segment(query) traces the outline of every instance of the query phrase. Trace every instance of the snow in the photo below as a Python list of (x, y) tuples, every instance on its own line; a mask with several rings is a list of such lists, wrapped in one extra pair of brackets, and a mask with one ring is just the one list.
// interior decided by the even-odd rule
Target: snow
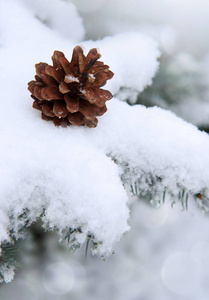
[[(148, 109), (142, 106), (131, 107), (116, 98), (107, 103), (108, 112), (100, 118), (97, 128), (93, 129), (81, 127), (56, 128), (51, 122), (46, 122), (40, 118), (40, 112), (31, 108), (32, 101), (27, 90), (27, 82), (33, 79), (35, 63), (42, 61), (50, 63), (50, 57), (55, 49), (63, 51), (70, 60), (73, 47), (80, 42), (82, 28), (78, 26), (78, 34), (74, 33), (65, 38), (56, 30), (52, 30), (35, 17), (34, 10), (28, 8), (18, 0), (4, 1), (0, 0), (0, 69), (4, 70), (0, 75), (1, 88), (0, 93), (1, 104), (0, 119), (1, 148), (0, 153), (1, 176), (0, 203), (1, 224), (0, 241), (9, 240), (9, 230), (13, 229), (16, 238), (20, 237), (20, 229), (25, 225), (25, 221), (34, 222), (44, 212), (44, 226), (48, 229), (58, 229), (61, 239), (68, 228), (75, 229), (80, 227), (82, 232), (76, 235), (77, 241), (82, 244), (90, 233), (99, 244), (94, 253), (102, 255), (109, 255), (124, 233), (129, 230), (128, 219), (129, 219), (128, 196), (121, 178), (129, 188), (131, 183), (138, 182), (140, 191), (147, 193), (151, 187), (144, 183), (152, 178), (157, 185), (160, 194), (165, 188), (176, 196), (181, 188), (192, 194), (199, 193), (208, 188), (209, 170), (209, 136), (201, 132), (195, 127), (178, 118), (173, 114), (156, 107)], [(95, 41), (82, 42), (85, 52), (94, 47), (99, 47), (103, 60), (116, 75), (105, 87), (113, 93), (117, 93), (121, 87), (136, 89), (140, 91), (149, 84), (157, 69), (159, 52), (154, 41), (143, 34), (135, 32), (127, 32)], [(74, 8), (71, 21), (81, 22)]]
[[(0, 296), (2, 300), (11, 299), (24, 300), (34, 298), (49, 300), (56, 296), (61, 300), (73, 299), (77, 300), (116, 299), (126, 300), (145, 299), (167, 299), (172, 300), (179, 299), (194, 300), (199, 299), (208, 300), (208, 258), (209, 248), (208, 233), (209, 227), (208, 216), (201, 213), (190, 203), (188, 211), (180, 211), (179, 207), (171, 208), (169, 203), (158, 209), (151, 207), (141, 199), (132, 205), (131, 229), (118, 244), (115, 249), (115, 254), (111, 256), (104, 262), (96, 257), (91, 255), (89, 250), (87, 260), (85, 260), (85, 246), (74, 253), (69, 254), (66, 250), (58, 247), (56, 234), (49, 234), (45, 241), (46, 252), (32, 260), (27, 266), (22, 267), (11, 284), (1, 285)], [(27, 243), (30, 247), (34, 242), (29, 239)], [(27, 260), (31, 256), (30, 252), (25, 255)], [(184, 286), (182, 286), (182, 274), (186, 275), (183, 279)], [(192, 264), (192, 272), (189, 268)]]
[[(129, 180), (133, 181), (140, 177), (144, 177), (148, 178), (150, 173), (154, 179), (161, 178), (161, 187), (166, 187), (172, 191), (177, 193), (177, 186), (180, 186), (195, 194), (208, 187), (209, 171), (205, 167), (209, 160), (208, 148), (209, 144), (208, 135), (197, 130), (197, 128), (177, 117), (171, 113), (156, 107), (149, 108), (139, 105), (132, 107), (118, 100), (108, 102), (108, 111), (99, 124), (97, 129), (92, 133), (88, 132), (88, 139), (94, 138), (94, 142), (100, 140), (101, 147), (110, 155), (115, 158), (120, 165), (127, 164)], [(142, 182), (140, 188), (143, 189)]]
[(116, 95), (121, 99), (119, 100), (129, 101), (132, 105), (138, 103), (148, 106), (158, 106), (173, 112), (178, 116), (200, 128), (207, 128), (209, 123), (209, 82), (207, 58), (197, 60), (195, 57), (188, 53), (180, 53), (173, 55), (168, 55), (164, 52), (162, 55), (160, 62), (160, 66), (154, 78), (151, 86), (147, 88), (144, 92), (140, 94), (135, 90), (122, 90)]
[(14, 279), (15, 272), (14, 268), (15, 269), (12, 265), (9, 269), (7, 266), (7, 264), (3, 264), (0, 269), (1, 274), (3, 274), (3, 278), (0, 279), (0, 283), (4, 282), (3, 281), (3, 279), (5, 283), (9, 283), (10, 282)]
[(79, 15), (76, 8), (72, 3), (58, 0), (48, 0), (50, 1), (42, 0), (20, 0), (33, 12), (33, 16), (37, 18), (43, 22), (47, 26), (58, 33), (62, 36), (62, 35), (66, 38), (68, 38), (76, 41), (80, 41), (84, 39), (85, 31), (82, 19)]
[(146, 86), (151, 84), (153, 76), (157, 70), (159, 64), (157, 60), (156, 60), (160, 55), (157, 44), (153, 39), (139, 32), (130, 31), (111, 36), (105, 37), (104, 39), (95, 41), (86, 41), (83, 43), (84, 49), (89, 49), (93, 47), (97, 47), (102, 55), (102, 59), (110, 68), (114, 73), (114, 77), (105, 84), (105, 89), (110, 90), (113, 94), (117, 94), (122, 86), (124, 89), (128, 88), (134, 89), (140, 93)]
[[(9, 239), (8, 230), (13, 228), (18, 238), (18, 232), (24, 224), (25, 219), (18, 219), (19, 215), (28, 210), (27, 217), (32, 222), (45, 211), (45, 225), (51, 228), (58, 228), (61, 234), (67, 228), (73, 228), (82, 227), (84, 237), (90, 232), (96, 240), (102, 242), (98, 250), (100, 254), (111, 253), (113, 246), (129, 228), (127, 224), (129, 211), (126, 205), (128, 199), (121, 181), (118, 167), (106, 155), (105, 150), (85, 138), (89, 131), (85, 128), (54, 128), (51, 123), (43, 122), (38, 111), (31, 108), (32, 102), (27, 89), (27, 82), (34, 78), (34, 64), (41, 60), (49, 62), (54, 49), (59, 49), (71, 56), (72, 50), (75, 45), (74, 36), (70, 39), (65, 39), (56, 32), (51, 30), (35, 17), (33, 11), (29, 10), (17, 1), (1, 2), (0, 16), (1, 38), (3, 45), (0, 49), (1, 57), (0, 63), (1, 69), (5, 70), (0, 76), (2, 88), (0, 94), (1, 99), (6, 99), (2, 102), (1, 119), (1, 137), (2, 141), (1, 154), (1, 176), (2, 180), (1, 195), (2, 203), (1, 210), (3, 215), (1, 236), (2, 240)], [(159, 53), (155, 43), (150, 39), (140, 35), (127, 33), (115, 37), (117, 43), (133, 41), (133, 35), (136, 39), (136, 50), (135, 57), (139, 56), (140, 40), (143, 47), (150, 46), (150, 58), (143, 48), (138, 59), (145, 66), (144, 60), (150, 59), (150, 70), (148, 65), (146, 69), (146, 74), (142, 81), (140, 88), (150, 82), (158, 65), (157, 60)], [(122, 60), (114, 62), (116, 55), (113, 51), (114, 37), (98, 42), (104, 52), (104, 57), (109, 56), (107, 63), (114, 66), (116, 72), (128, 63), (126, 55)], [(83, 43), (84, 47), (93, 48), (97, 42), (90, 41)], [(119, 85), (115, 82), (117, 90), (126, 79), (124, 71)], [(138, 70), (138, 66), (130, 72), (127, 65), (126, 70), (133, 75)], [(11, 74), (18, 74), (11, 83)], [(8, 220), (12, 214), (13, 222)], [(76, 237), (84, 242), (85, 238)], [(12, 19), (12, 23), (6, 21)], [(4, 112), (9, 111), (9, 115)]]
[(79, 79), (78, 78), (71, 75), (66, 75), (65, 77), (68, 81), (69, 82), (79, 82)]
[(169, 42), (171, 36), (168, 36), (164, 29), (168, 28), (174, 31), (178, 42), (175, 46), (175, 48), (165, 47), (165, 50), (172, 51), (180, 50), (181, 51), (189, 51), (189, 52), (199, 56), (208, 52), (208, 46), (209, 40), (208, 36), (209, 24), (208, 18), (209, 10), (209, 4), (207, 0), (150, 0), (121, 0), (97, 0), (95, 1), (91, 0), (87, 1), (79, 0), (69, 0), (76, 5), (84, 21), (87, 36), (96, 39), (107, 35), (111, 35), (129, 30), (141, 30), (142, 28), (149, 27), (150, 32), (156, 31), (157, 28), (161, 27), (162, 29), (160, 35), (162, 41), (168, 40)]

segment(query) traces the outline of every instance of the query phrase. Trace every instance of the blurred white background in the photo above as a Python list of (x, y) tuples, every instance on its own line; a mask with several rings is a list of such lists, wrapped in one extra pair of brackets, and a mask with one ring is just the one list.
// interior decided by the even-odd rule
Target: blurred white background
[[(118, 32), (130, 30), (145, 30), (156, 34), (161, 30), (160, 38), (168, 47), (167, 51), (176, 50), (187, 51), (199, 56), (207, 54), (209, 50), (209, 38), (208, 34), (209, 28), (209, 2), (205, 0), (120, 0), (70, 0), (77, 8), (84, 21), (87, 37), (97, 39), (107, 35), (111, 35)], [(177, 43), (176, 45), (170, 40), (175, 39)], [(172, 47), (172, 42), (174, 49), (168, 49)]]

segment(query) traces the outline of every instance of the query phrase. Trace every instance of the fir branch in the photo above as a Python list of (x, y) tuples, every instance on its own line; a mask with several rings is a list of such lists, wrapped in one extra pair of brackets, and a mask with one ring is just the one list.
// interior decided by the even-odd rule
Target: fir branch
[(6, 242), (4, 242), (1, 244), (0, 263), (0, 282), (6, 281), (4, 282), (9, 282), (13, 279), (14, 273), (14, 269), (15, 269), (20, 266), (19, 257), (19, 249), (17, 241), (15, 244)]
[(201, 209), (203, 212), (208, 213), (209, 211), (209, 197), (205, 195), (207, 194), (205, 190), (198, 194), (194, 194), (193, 195), (191, 191), (187, 191), (184, 187), (179, 187), (179, 189), (178, 194), (174, 194), (168, 187), (164, 187), (164, 191), (160, 191), (163, 189), (157, 189), (157, 184), (153, 182), (153, 187), (151, 184), (146, 192), (142, 189), (140, 185), (140, 181), (136, 181), (136, 182), (130, 184), (130, 189), (129, 189), (132, 195), (136, 197), (140, 200), (143, 199), (148, 202), (153, 206), (157, 208), (161, 206), (166, 203), (166, 198), (168, 198), (171, 203), (171, 207), (173, 208), (174, 204), (179, 203), (181, 204), (182, 210), (188, 210), (189, 206), (189, 199), (190, 199), (194, 198), (197, 205), (199, 209)]

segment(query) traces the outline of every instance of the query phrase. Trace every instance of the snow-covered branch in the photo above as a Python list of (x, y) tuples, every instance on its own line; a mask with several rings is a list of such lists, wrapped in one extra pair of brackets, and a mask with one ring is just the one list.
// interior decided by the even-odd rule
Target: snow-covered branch
[[(1, 146), (0, 151), (0, 242), (11, 241), (11, 236), (16, 239), (22, 237), (22, 228), (41, 218), (46, 229), (58, 231), (62, 240), (70, 229), (75, 235), (74, 244), (80, 245), (84, 243), (89, 235), (96, 244), (95, 252), (101, 255), (111, 254), (115, 244), (128, 229), (129, 212), (127, 190), (133, 184), (137, 184), (138, 192), (144, 194), (153, 191), (158, 194), (168, 191), (170, 195), (177, 196), (180, 190), (184, 190), (190, 195), (202, 193), (207, 196), (209, 184), (209, 138), (207, 134), (198, 131), (196, 127), (157, 107), (148, 108), (138, 105), (132, 107), (114, 97), (108, 104), (108, 112), (100, 118), (97, 128), (93, 129), (82, 127), (55, 128), (52, 124), (41, 119), (39, 113), (31, 108), (32, 103), (27, 88), (27, 82), (33, 78), (34, 64), (40, 61), (49, 61), (55, 48), (70, 54), (80, 36), (80, 27), (77, 41), (74, 34), (71, 41), (62, 37), (35, 18), (34, 14), (16, 0), (0, 1), (0, 31), (1, 35), (0, 54), (0, 80), (1, 84), (0, 95), (1, 102), (0, 123)], [(150, 83), (158, 67), (157, 59), (159, 55), (156, 43), (151, 39), (139, 33), (132, 32), (105, 38), (99, 42), (87, 41), (82, 43), (87, 51), (93, 47), (99, 47), (104, 60), (115, 73), (115, 78), (106, 86), (115, 94), (122, 87), (141, 90)], [(7, 22), (11, 18), (14, 23)]]

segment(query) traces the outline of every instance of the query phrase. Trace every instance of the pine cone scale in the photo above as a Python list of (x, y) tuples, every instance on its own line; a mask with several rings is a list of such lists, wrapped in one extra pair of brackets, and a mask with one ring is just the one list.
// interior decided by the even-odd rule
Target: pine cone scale
[(33, 105), (32, 103), (32, 107), (40, 111), (42, 111), (42, 107), (40, 105), (38, 100), (34, 100)]
[(70, 64), (72, 69), (72, 73), (76, 74), (80, 74), (79, 61), (78, 54), (81, 56), (79, 57), (83, 56), (83, 51), (81, 47), (80, 46), (76, 46), (73, 50), (72, 58)]
[(95, 105), (93, 106), (95, 115), (100, 116), (102, 116), (107, 110), (107, 108), (105, 104), (103, 107), (99, 107)]
[(39, 77), (45, 85), (49, 86), (54, 85), (56, 85), (56, 82), (53, 77), (50, 76), (46, 74), (45, 70), (48, 65), (49, 64), (44, 63), (40, 63), (35, 65), (37, 77), (38, 75)]
[(70, 97), (69, 95), (65, 95), (64, 97), (66, 104), (67, 108), (71, 114), (72, 113), (78, 112), (79, 108), (79, 99), (77, 98)]
[(49, 117), (54, 117), (55, 115), (53, 111), (53, 104), (49, 102), (45, 102), (47, 103), (42, 104), (41, 107), (44, 114), (45, 115)]
[(79, 104), (79, 111), (83, 114), (86, 119), (90, 120), (94, 120), (96, 116), (94, 112), (94, 107), (88, 102), (86, 100), (80, 99)]
[(96, 62), (101, 56), (98, 52), (97, 54), (93, 56), (90, 60), (90, 62), (89, 60), (85, 67), (85, 70), (86, 72), (91, 70)]
[[(92, 48), (88, 53), (84, 61), (85, 62), (85, 66), (88, 66), (89, 62), (90, 62), (94, 59), (96, 63), (96, 59), (97, 61), (101, 56), (101, 55), (96, 48)], [(86, 67), (85, 70), (87, 71)]]
[(107, 80), (111, 78), (108, 73), (104, 72), (100, 71), (102, 72), (97, 73), (96, 77), (95, 75), (95, 80), (93, 84), (93, 86), (96, 86), (101, 87), (105, 85)]
[(98, 91), (95, 89), (90, 88), (86, 88), (84, 89), (80, 89), (81, 95), (80, 95), (83, 99), (87, 100), (92, 104), (94, 104), (100, 107), (104, 106), (105, 104), (106, 99), (102, 98), (100, 95), (100, 91)]
[(54, 69), (57, 70), (59, 69), (62, 70), (62, 65), (60, 63), (58, 58), (59, 58), (60, 53), (64, 54), (63, 53), (58, 51), (54, 51), (54, 52), (51, 58), (52, 60)]
[(58, 52), (57, 50), (57, 54), (55, 56), (54, 60), (55, 60), (57, 65), (59, 65), (58, 70), (60, 67), (62, 71), (63, 70), (65, 74), (71, 73), (72, 72), (68, 60), (67, 60), (62, 52)]
[(52, 77), (59, 83), (61, 83), (64, 79), (65, 76), (63, 71), (62, 70), (57, 68), (58, 69), (53, 68), (52, 66), (48, 65), (45, 69), (46, 74)]
[(66, 94), (66, 93), (70, 92), (71, 89), (70, 88), (67, 84), (66, 82), (62, 81), (59, 86), (59, 90), (62, 94)]
[(56, 126), (61, 126), (74, 125), (79, 126), (84, 125), (91, 128), (96, 127), (98, 122), (96, 116), (102, 116), (107, 110), (105, 103), (113, 97), (109, 91), (99, 88), (107, 83), (105, 82), (113, 77), (113, 73), (109, 70), (109, 66), (98, 60), (101, 56), (98, 52), (96, 48), (91, 49), (87, 55), (87, 56), (84, 55), (83, 50), (80, 46), (76, 46), (73, 50), (72, 58), (70, 62), (66, 59), (63, 53), (59, 51), (54, 51), (52, 58), (53, 66), (47, 64), (42, 62), (35, 65), (36, 71), (35, 80), (30, 81), (28, 84), (28, 90), (32, 93), (31, 97), (34, 99), (33, 106), (36, 109), (42, 111), (42, 119), (47, 120), (52, 120)]
[(42, 83), (40, 84), (44, 85), (42, 79), (37, 75), (35, 75), (36, 84), (38, 85), (38, 83)]
[(101, 98), (101, 99), (105, 101), (109, 100), (113, 98), (112, 94), (107, 90), (101, 89), (99, 91), (95, 89), (97, 93)]
[(30, 81), (28, 85), (28, 89), (33, 95), (34, 91), (36, 85), (36, 81), (32, 81), (31, 82)]
[(61, 94), (58, 88), (59, 87), (53, 86), (49, 86), (51, 87), (46, 87), (42, 88), (41, 93), (42, 98), (46, 100), (52, 100), (57, 99), (55, 100), (59, 99), (63, 99), (63, 97), (62, 92)]
[(54, 120), (54, 118), (46, 116), (43, 112), (42, 110), (41, 118), (44, 120), (49, 121)]
[(68, 119), (66, 118), (64, 118), (54, 117), (53, 120), (54, 125), (57, 126), (66, 127), (68, 123)]
[(88, 71), (90, 72), (94, 75), (96, 75), (100, 72), (104, 72), (109, 71), (109, 67), (108, 66), (103, 64), (101, 65), (99, 64), (98, 66), (94, 66), (97, 64), (95, 62), (95, 65)]
[(75, 112), (77, 113), (69, 114), (68, 113), (68, 118), (69, 122), (73, 125), (80, 126), (84, 124), (84, 116), (79, 112)]
[(37, 99), (41, 100), (45, 100), (44, 99), (41, 95), (42, 89), (42, 87), (35, 85), (33, 92), (33, 93)]
[(56, 116), (59, 118), (63, 118), (67, 117), (67, 116), (69, 112), (67, 108), (66, 107), (65, 101), (55, 101), (53, 107), (53, 112), (55, 115)]
[(81, 52), (82, 51), (78, 51), (77, 54), (77, 58), (78, 70), (78, 74), (79, 74), (83, 73), (84, 69), (84, 58), (83, 51)]

